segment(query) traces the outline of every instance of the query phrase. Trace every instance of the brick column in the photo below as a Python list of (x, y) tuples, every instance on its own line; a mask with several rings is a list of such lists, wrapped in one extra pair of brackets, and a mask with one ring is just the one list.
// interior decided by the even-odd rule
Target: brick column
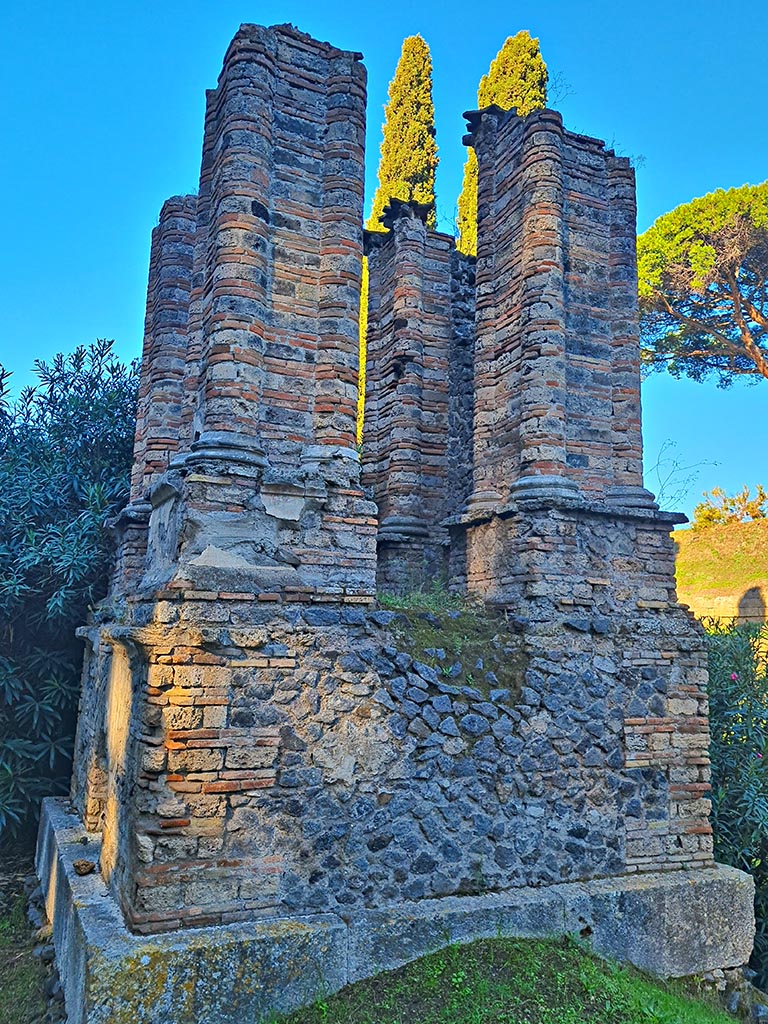
[(175, 196), (167, 200), (161, 210), (158, 226), (152, 232), (145, 326), (129, 503), (111, 523), (116, 539), (116, 563), (112, 583), (112, 592), (120, 592), (138, 583), (144, 570), (151, 505), (147, 500), (147, 491), (165, 472), (182, 445), (182, 413), (188, 336), (189, 304), (196, 219), (196, 196)]
[(190, 303), (190, 324), (181, 430), (184, 441), (170, 476), (155, 487), (148, 586), (161, 586), (173, 579), (194, 583), (197, 588), (276, 593), (291, 591), (370, 599), (373, 589), (372, 510), (360, 491), (360, 464), (355, 442), (358, 319), (361, 268), (365, 95), (365, 72), (359, 56), (315, 41), (288, 26), (243, 26), (229, 47), (217, 89), (208, 94)]
[(566, 131), (558, 114), (544, 109), (523, 119), (494, 107), (467, 115), (472, 133), (464, 139), (476, 149), (479, 167), (477, 298), (476, 399), (474, 438), (474, 489), (468, 512), (474, 516), (487, 514), (518, 498), (603, 502), (622, 507), (654, 507), (652, 496), (642, 488), (639, 383), (639, 334), (636, 293), (634, 176), (628, 161), (618, 158), (599, 141)]
[(474, 443), (474, 489), (471, 505), (475, 510), (490, 509), (515, 493), (571, 494), (575, 489), (567, 469), (563, 190), (562, 124), (558, 114), (546, 111), (524, 121), (493, 108), (468, 115), (472, 132), (464, 140), (476, 150), (479, 167), (478, 218), (476, 388)]
[[(421, 492), (422, 449), (421, 402), (423, 383), (423, 309), (424, 269), (427, 230), (424, 221), (412, 212), (410, 205), (403, 205), (391, 223), (391, 232), (385, 244), (371, 249), (369, 259), (369, 292), (383, 296), (370, 325), (369, 361), (373, 375), (367, 379), (371, 394), (376, 394), (377, 403), (376, 414), (370, 418), (370, 456), (376, 449), (380, 457), (375, 492), (379, 507), (379, 540), (426, 537), (427, 520)], [(386, 376), (388, 385), (381, 387)]]
[(318, 331), (313, 424), (315, 442), (329, 450), (343, 450), (356, 460), (356, 421), (359, 344), (359, 311), (362, 265), (362, 224), (359, 212), (363, 203), (364, 165), (364, 122), (349, 116), (350, 100), (365, 103), (365, 73), (361, 64), (355, 62), (351, 68), (345, 55), (333, 59), (330, 63), (324, 141), (318, 317)]
[(369, 255), (369, 295), (366, 394), (366, 426), (363, 448), (365, 478), (379, 507), (378, 552), (378, 586), (387, 591), (408, 589), (446, 576), (448, 535), (443, 520), (458, 508), (464, 496), (466, 449), (458, 450), (461, 431), (455, 420), (468, 412), (467, 378), (459, 364), (467, 347), (467, 322), (472, 306), (454, 279), (467, 271), (455, 257), (452, 238), (426, 229), (427, 206), (391, 200), (383, 219), (389, 234), (371, 233), (367, 236)]
[(260, 431), (262, 390), (264, 382), (265, 329), (269, 318), (268, 283), (273, 110), (277, 40), (273, 33), (255, 26), (240, 30), (230, 45), (217, 89), (208, 102), (200, 188), (201, 206), (206, 215), (207, 236), (202, 301), (202, 325), (200, 407), (200, 436), (194, 443), (198, 450), (235, 448), (262, 454)]
[(188, 335), (189, 307), (196, 218), (196, 196), (175, 196), (166, 201), (161, 211), (158, 225), (152, 233), (146, 320), (131, 487), (131, 502), (142, 501), (147, 490), (167, 469), (172, 458), (179, 451), (181, 431), (181, 413)]
[(613, 435), (613, 484), (607, 499), (614, 504), (653, 507), (653, 497), (643, 486), (638, 302), (636, 248), (636, 200), (634, 171), (626, 158), (611, 157), (609, 161), (607, 194), (610, 208), (610, 248), (609, 269), (612, 342), (611, 375), (612, 379)]

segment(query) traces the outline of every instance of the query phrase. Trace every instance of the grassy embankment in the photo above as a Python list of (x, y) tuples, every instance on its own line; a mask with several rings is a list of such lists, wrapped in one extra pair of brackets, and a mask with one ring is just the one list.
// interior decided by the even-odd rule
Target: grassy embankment
[(22, 885), (23, 876), (30, 870), (29, 865), (3, 864), (0, 870), (0, 1024), (35, 1024), (43, 1019), (46, 1008), (46, 1001), (43, 994), (46, 977), (46, 971), (38, 958), (33, 955), (34, 943), (32, 930), (25, 917), (25, 901)]
[(570, 941), (499, 939), (479, 941), (468, 946), (453, 946), (393, 971), (350, 986), (340, 993), (285, 1018), (285, 1024), (588, 1024), (733, 1024), (734, 1018), (679, 985), (654, 982), (634, 971), (601, 961)]
[(678, 548), (676, 573), (679, 599), (690, 606), (697, 616), (736, 617), (748, 609), (768, 608), (768, 520), (707, 527), (702, 530), (677, 530), (672, 534)]

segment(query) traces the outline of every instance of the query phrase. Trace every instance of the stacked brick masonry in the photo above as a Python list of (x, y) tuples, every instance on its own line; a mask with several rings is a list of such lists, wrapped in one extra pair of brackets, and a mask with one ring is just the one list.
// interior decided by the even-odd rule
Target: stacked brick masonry
[(181, 437), (181, 410), (188, 338), (189, 300), (191, 285), (197, 201), (195, 196), (179, 196), (167, 200), (161, 211), (158, 225), (152, 235), (142, 368), (138, 400), (136, 434), (130, 499), (135, 503), (144, 499), (147, 489), (166, 471), (171, 460), (179, 449)]
[(267, 452), (271, 465), (296, 467), (307, 444), (353, 447), (356, 392), (356, 338), (353, 331), (359, 301), (365, 90), (365, 72), (356, 55), (336, 50), (287, 27), (272, 29), (244, 25), (230, 46), (217, 90), (209, 95), (200, 189), (200, 222), (208, 239), (195, 274), (200, 297), (201, 364), (198, 423), (202, 432), (227, 432), (249, 437)]
[(363, 452), (365, 480), (379, 508), (378, 557), (378, 584), (385, 590), (407, 589), (446, 575), (448, 535), (442, 520), (460, 509), (466, 499), (472, 400), (472, 354), (474, 307), (471, 266), (454, 251), (453, 239), (425, 228), (426, 208), (393, 201), (387, 216), (388, 233), (368, 233), (369, 268), (366, 423)]
[(155, 507), (150, 525), (150, 540), (145, 585), (155, 588), (170, 585), (176, 589), (252, 592), (264, 599), (371, 601), (374, 593), (376, 516), (374, 503), (364, 498), (358, 483), (341, 475), (338, 481), (308, 478), (290, 487), (285, 481), (271, 479), (257, 466), (250, 472), (233, 470), (232, 460), (194, 453), (186, 461), (183, 473), (169, 475), (153, 495)]
[(509, 487), (526, 478), (559, 478), (565, 488), (576, 486), (593, 496), (607, 496), (613, 488), (640, 487), (639, 349), (637, 343), (636, 290), (633, 236), (635, 215), (633, 174), (628, 162), (607, 152), (601, 142), (564, 131), (558, 114), (543, 110), (524, 119), (494, 109), (469, 116), (474, 133), (465, 140), (475, 146), (480, 166), (478, 215), (477, 320), (474, 507), (488, 508), (509, 498)]
[(111, 583), (113, 595), (139, 585), (143, 573), (147, 547), (147, 533), (151, 507), (147, 501), (147, 491), (168, 468), (170, 462), (182, 446), (182, 409), (185, 385), (192, 261), (196, 224), (196, 196), (177, 196), (166, 201), (152, 235), (144, 338), (131, 483), (130, 502), (114, 523), (117, 540), (117, 562)]
[(452, 322), (449, 367), (448, 466), (449, 516), (464, 508), (472, 493), (472, 443), (474, 420), (474, 358), (475, 336), (475, 259), (454, 250), (451, 259), (451, 314)]
[(155, 483), (145, 588), (167, 585), (172, 580), (201, 589), (234, 589), (224, 577), (235, 569), (240, 590), (356, 598), (373, 594), (375, 510), (362, 494), (354, 438), (357, 368), (357, 324), (362, 246), (362, 179), (366, 77), (358, 56), (315, 41), (288, 26), (270, 29), (244, 25), (230, 46), (217, 88), (208, 94), (195, 241), (181, 425), (166, 423), (181, 435), (180, 454), (167, 476)]
[(634, 769), (655, 769), (667, 772), (669, 788), (669, 815), (659, 820), (642, 814), (627, 837), (627, 864), (645, 871), (712, 861), (712, 830), (708, 818), (710, 807), (709, 733), (706, 694), (702, 685), (692, 681), (705, 675), (705, 670), (696, 657), (673, 651), (668, 653), (686, 673), (686, 682), (667, 694), (666, 716), (629, 718), (625, 720), (627, 767)]
[(606, 155), (607, 174), (606, 195), (609, 210), (610, 236), (608, 263), (610, 298), (612, 405), (611, 423), (613, 459), (613, 488), (637, 490), (642, 484), (642, 443), (636, 239), (636, 195), (634, 170), (626, 159), (616, 157), (609, 151)]

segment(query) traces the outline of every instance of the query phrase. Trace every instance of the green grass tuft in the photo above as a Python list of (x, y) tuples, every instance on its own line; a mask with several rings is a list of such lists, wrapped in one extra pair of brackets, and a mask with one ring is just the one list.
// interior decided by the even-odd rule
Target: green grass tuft
[(393, 971), (350, 986), (339, 993), (282, 1019), (287, 1024), (588, 1024), (733, 1024), (734, 1019), (701, 996), (695, 997), (680, 984), (655, 982), (633, 970), (599, 960), (570, 940), (495, 939), (479, 941), (467, 946), (452, 946)]
[[(380, 595), (379, 602), (382, 607), (400, 613), (391, 628), (400, 649), (433, 668), (445, 682), (458, 687), (471, 685), (485, 697), (493, 687), (510, 689), (509, 704), (515, 704), (523, 684), (526, 662), (520, 651), (519, 635), (513, 632), (505, 615), (451, 594), (437, 585), (427, 590), (398, 595)], [(485, 677), (491, 672), (497, 681), (491, 682)], [(436, 657), (435, 650), (442, 651), (444, 656)]]
[(42, 1019), (46, 1009), (46, 1003), (43, 992), (46, 973), (39, 959), (33, 956), (34, 943), (24, 913), (24, 898), (20, 895), (9, 910), (0, 915), (0, 1024), (35, 1024)]

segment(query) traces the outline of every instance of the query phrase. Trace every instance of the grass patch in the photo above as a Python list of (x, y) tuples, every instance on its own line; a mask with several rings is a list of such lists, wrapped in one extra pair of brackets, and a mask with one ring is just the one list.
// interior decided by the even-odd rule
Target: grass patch
[(35, 1024), (43, 1020), (46, 1010), (46, 1001), (43, 994), (46, 972), (39, 959), (33, 956), (34, 942), (24, 913), (25, 901), (23, 895), (18, 895), (9, 908), (0, 911), (0, 1024)]
[(442, 585), (434, 584), (426, 590), (415, 590), (400, 594), (391, 594), (383, 593), (378, 595), (378, 602), (384, 608), (397, 611), (420, 611), (436, 613), (445, 613), (464, 610), (473, 607), (465, 598), (449, 593)]
[(523, 684), (526, 663), (520, 651), (519, 636), (512, 630), (506, 617), (483, 606), (449, 594), (441, 588), (436, 587), (426, 591), (418, 591), (402, 595), (380, 595), (379, 602), (382, 607), (399, 613), (391, 627), (399, 648), (434, 669), (445, 682), (458, 687), (467, 686), (473, 687), (486, 697), (492, 688), (510, 689), (510, 703), (516, 702)]
[(676, 574), (678, 586), (683, 591), (729, 594), (734, 593), (741, 594), (756, 584), (768, 582), (768, 519), (749, 522), (717, 525), (698, 530), (677, 530), (672, 534), (677, 547)]
[(538, 940), (498, 939), (479, 941), (467, 946), (453, 946), (398, 969), (348, 987), (337, 994), (280, 1020), (288, 1024), (587, 1024), (733, 1024), (733, 1018), (702, 997), (695, 997), (680, 984), (654, 982), (635, 971), (598, 960), (570, 940)]

